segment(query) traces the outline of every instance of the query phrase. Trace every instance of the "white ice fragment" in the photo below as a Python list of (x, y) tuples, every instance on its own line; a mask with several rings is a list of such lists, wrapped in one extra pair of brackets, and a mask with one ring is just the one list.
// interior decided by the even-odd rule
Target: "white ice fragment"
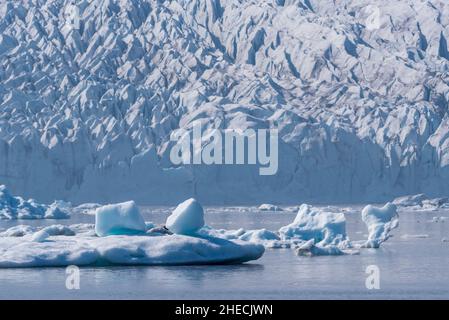
[(295, 220), (290, 224), (279, 229), (281, 239), (286, 239), (295, 238), (307, 241), (314, 238), (315, 243), (324, 245), (329, 244), (336, 244), (347, 240), (346, 233), (346, 220), (344, 214), (339, 212), (326, 212), (308, 205), (305, 204), (301, 205)]
[(283, 211), (283, 209), (275, 205), (271, 204), (264, 203), (266, 204), (262, 204), (257, 208), (261, 211)]
[(69, 206), (65, 203), (60, 201), (56, 201), (50, 205), (47, 209), (44, 217), (47, 219), (66, 219), (70, 218), (70, 215), (68, 210)]
[(397, 209), (396, 204), (388, 203), (381, 208), (378, 208), (371, 205), (367, 205), (362, 211), (362, 219), (366, 225), (369, 233), (367, 242), (362, 246), (372, 248), (378, 248), (382, 242), (384, 242), (391, 236), (390, 234), (392, 230), (398, 227), (399, 223), (399, 217), (397, 213)]
[(204, 226), (204, 211), (200, 203), (193, 198), (190, 198), (177, 206), (173, 212), (167, 219), (166, 223), (166, 227), (172, 232), (176, 234), (189, 235), (195, 234), (198, 230)]
[(134, 201), (130, 201), (122, 203), (107, 205), (96, 209), (95, 220), (95, 231), (98, 236), (102, 237), (110, 235), (125, 235), (142, 233), (146, 231), (146, 224), (137, 207)]
[(45, 230), (41, 230), (35, 233), (31, 236), (30, 241), (35, 242), (43, 242), (47, 240), (50, 236)]

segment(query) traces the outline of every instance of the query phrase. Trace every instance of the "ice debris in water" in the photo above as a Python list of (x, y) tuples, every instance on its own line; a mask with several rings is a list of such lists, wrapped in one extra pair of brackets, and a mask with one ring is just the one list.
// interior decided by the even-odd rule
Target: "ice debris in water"
[(258, 207), (259, 211), (283, 211), (283, 209), (281, 207), (271, 204), (264, 203), (266, 204), (262, 204)]
[[(344, 213), (338, 208), (332, 207), (319, 208), (304, 204), (299, 207), (297, 215), (292, 223), (286, 226), (282, 227), (276, 232), (264, 229), (246, 230), (242, 228), (235, 230), (215, 229), (208, 226), (201, 228), (197, 233), (201, 235), (206, 235), (228, 239), (246, 241), (261, 244), (268, 248), (291, 248), (295, 249), (298, 255), (307, 256), (357, 254), (362, 247), (377, 247), (383, 242), (387, 240), (390, 235), (391, 230), (397, 226), (397, 216), (388, 211), (384, 214), (370, 210), (365, 215), (365, 220), (370, 232), (370, 236), (368, 240), (358, 241), (351, 241), (347, 235), (346, 230), (346, 219)], [(354, 214), (354, 210), (343, 209)], [(387, 205), (388, 209), (393, 205)], [(379, 209), (383, 213), (383, 209)]]
[(166, 227), (172, 232), (176, 234), (189, 235), (194, 235), (198, 230), (204, 226), (204, 211), (202, 207), (199, 202), (192, 198), (190, 198), (177, 206), (173, 212), (167, 219), (166, 223)]
[(305, 242), (300, 245), (297, 250), (298, 254), (304, 254), (306, 251), (312, 255), (337, 254), (343, 254), (342, 249), (350, 249), (350, 243), (346, 233), (346, 220), (344, 214), (340, 212), (329, 212), (321, 209), (315, 208), (309, 205), (303, 204), (300, 208), (296, 217), (292, 223), (279, 229), (279, 233), (282, 240), (300, 240)]
[(11, 219), (9, 220), (18, 219), (65, 219), (70, 217), (69, 210), (71, 204), (61, 201), (56, 201), (50, 205), (47, 205), (38, 203), (33, 199), (25, 200), (21, 197), (11, 195), (8, 189), (4, 185), (0, 185), (0, 219)]
[(145, 222), (139, 211), (139, 210), (134, 201), (129, 201), (121, 203), (103, 206), (96, 209), (95, 218), (95, 231), (98, 236), (121, 235), (126, 235), (142, 233), (146, 231), (147, 227)]
[(378, 248), (382, 242), (385, 242), (391, 235), (392, 230), (398, 227), (399, 223), (399, 218), (396, 205), (391, 203), (386, 203), (382, 208), (378, 208), (371, 205), (367, 205), (362, 211), (362, 219), (368, 228), (369, 235), (368, 236), (368, 241), (362, 246), (372, 248)]
[(449, 208), (449, 199), (444, 197), (436, 198), (430, 198), (423, 194), (417, 194), (415, 195), (411, 195), (399, 197), (394, 199), (393, 202), (398, 208), (405, 210), (423, 210), (421, 211), (432, 210), (445, 209)]

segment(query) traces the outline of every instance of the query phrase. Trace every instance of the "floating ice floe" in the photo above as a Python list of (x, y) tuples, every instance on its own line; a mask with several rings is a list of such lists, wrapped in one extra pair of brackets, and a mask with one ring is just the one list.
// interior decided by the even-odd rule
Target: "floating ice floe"
[[(222, 238), (199, 234), (195, 236), (176, 234), (172, 234), (164, 226), (157, 226), (150, 222), (144, 222), (139, 210), (133, 201), (119, 204), (107, 205), (96, 209), (96, 225), (80, 224), (70, 226), (54, 225), (39, 229), (27, 226), (17, 226), (0, 233), (0, 267), (39, 267), (77, 265), (167, 265), (241, 263), (260, 258), (263, 254), (265, 249), (263, 245), (238, 240), (232, 241)], [(173, 213), (168, 225), (178, 232), (192, 232), (204, 224), (201, 205), (191, 198), (179, 206)]]
[(368, 239), (363, 245), (363, 247), (374, 248), (378, 248), (382, 242), (385, 242), (391, 235), (392, 230), (398, 227), (399, 223), (399, 217), (397, 213), (397, 209), (396, 204), (388, 203), (381, 208), (378, 208), (371, 205), (367, 205), (362, 211), (362, 219), (367, 226), (369, 234)]
[(70, 217), (69, 210), (70, 204), (62, 201), (56, 201), (50, 205), (40, 204), (33, 199), (25, 200), (21, 197), (11, 195), (6, 186), (0, 184), (0, 219), (65, 219)]

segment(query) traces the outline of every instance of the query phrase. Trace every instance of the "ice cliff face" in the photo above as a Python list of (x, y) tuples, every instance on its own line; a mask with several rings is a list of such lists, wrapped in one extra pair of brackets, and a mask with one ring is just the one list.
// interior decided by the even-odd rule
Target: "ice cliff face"
[[(296, 202), (301, 200), (332, 201), (353, 201), (390, 199), (396, 196), (422, 192), (435, 196), (449, 194), (449, 85), (449, 2), (441, 0), (418, 1), (364, 0), (187, 0), (167, 1), (119, 0), (75, 1), (79, 15), (79, 29), (67, 23), (67, 10), (72, 1), (54, 0), (4, 1), (0, 1), (0, 184), (6, 184), (13, 192), (45, 201), (61, 198), (75, 202), (137, 200), (139, 204), (176, 203), (193, 195), (205, 203)], [(189, 128), (193, 120), (202, 120), (204, 128), (278, 128), (280, 133), (279, 170), (276, 175), (260, 177), (255, 166), (187, 166), (175, 168), (169, 160), (169, 135), (175, 128)]]

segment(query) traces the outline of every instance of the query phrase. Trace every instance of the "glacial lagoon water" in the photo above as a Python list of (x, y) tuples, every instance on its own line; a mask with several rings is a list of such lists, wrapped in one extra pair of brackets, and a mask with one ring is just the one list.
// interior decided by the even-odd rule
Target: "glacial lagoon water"
[[(365, 249), (358, 255), (319, 257), (297, 257), (291, 249), (267, 249), (263, 257), (256, 261), (241, 265), (209, 266), (127, 267), (81, 267), (80, 290), (67, 290), (65, 268), (0, 269), (0, 299), (230, 299), (443, 299), (449, 299), (449, 242), (441, 241), (449, 238), (449, 211), (431, 211), (426, 212), (400, 212), (400, 227), (393, 232), (394, 236), (379, 249)], [(206, 215), (207, 224), (217, 228), (236, 229), (242, 227), (248, 229), (265, 228), (274, 230), (293, 221), (295, 212), (272, 212), (258, 213), (216, 209)], [(19, 224), (43, 225), (56, 224), (93, 223), (95, 217), (87, 215), (75, 215), (70, 220), (24, 221), (0, 221), (0, 230)], [(347, 213), (347, 230), (351, 240), (366, 238), (366, 229), (358, 213)], [(378, 265), (380, 272), (380, 290), (368, 290), (365, 285), (367, 275), (366, 268), (371, 265)], [(143, 208), (145, 220), (161, 223), (166, 220), (168, 209)], [(432, 217), (447, 217), (435, 222)]]

